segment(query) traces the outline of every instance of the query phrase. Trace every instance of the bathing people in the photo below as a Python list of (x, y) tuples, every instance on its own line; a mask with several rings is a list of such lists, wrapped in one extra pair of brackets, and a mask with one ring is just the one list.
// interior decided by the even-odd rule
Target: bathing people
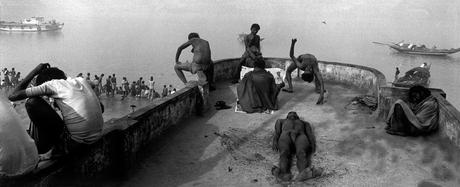
[(311, 125), (307, 122), (299, 119), (299, 117), (295, 111), (290, 111), (285, 119), (277, 119), (275, 126), (275, 132), (272, 143), (272, 149), (280, 153), (279, 162), (279, 167), (274, 166), (272, 169), (272, 174), (278, 179), (284, 181), (289, 181), (292, 177), (290, 170), (292, 162), (292, 156), (296, 155), (297, 160), (296, 164), (299, 173), (295, 180), (298, 181), (303, 181), (317, 176), (320, 174), (320, 170), (315, 169), (311, 164), (312, 156), (316, 150), (316, 140)]
[(240, 59), (239, 63), (238, 64), (238, 68), (234, 75), (234, 79), (231, 83), (238, 83), (240, 76), (241, 70), (243, 65), (249, 67), (253, 67), (254, 65), (255, 60), (260, 58), (261, 59), (263, 58), (262, 55), (260, 48), (260, 36), (258, 35), (257, 34), (260, 29), (260, 26), (256, 23), (255, 23), (250, 26), (251, 33), (245, 36), (244, 41), (245, 47), (245, 51)]
[[(188, 36), (188, 41), (178, 47), (176, 54), (175, 60), (176, 64), (174, 67), (174, 69), (180, 80), (186, 85), (187, 81), (183, 72), (183, 71), (187, 71), (198, 75), (198, 81), (202, 82), (207, 81), (210, 87), (210, 89), (213, 88), (213, 80), (212, 82), (213, 76), (213, 69), (211, 57), (211, 52), (209, 42), (199, 37), (198, 33), (190, 33)], [(186, 48), (191, 45), (192, 47), (193, 59), (191, 63), (187, 62), (180, 62), (179, 59), (182, 50)]]
[(288, 88), (282, 90), (289, 93), (293, 93), (292, 83), (292, 79), (291, 75), (293, 71), (297, 68), (304, 71), (301, 76), (304, 81), (310, 82), (315, 81), (315, 86), (316, 92), (320, 94), (316, 104), (323, 104), (324, 100), (324, 84), (322, 76), (319, 70), (318, 63), (316, 57), (310, 54), (304, 54), (300, 55), (296, 58), (294, 55), (294, 50), (297, 39), (292, 39), (291, 43), (290, 52), (290, 57), (293, 62), (287, 68), (286, 73), (286, 77), (288, 84)]

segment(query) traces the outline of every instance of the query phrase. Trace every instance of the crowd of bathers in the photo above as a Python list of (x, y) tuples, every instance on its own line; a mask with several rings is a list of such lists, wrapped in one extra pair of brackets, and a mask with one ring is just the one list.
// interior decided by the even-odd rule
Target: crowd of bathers
[[(3, 68), (0, 73), (0, 81), (1, 79), (0, 88), (2, 90), (7, 90), (13, 87), (19, 83), (21, 75), (20, 72), (16, 72), (15, 68), (14, 67), (10, 69), (12, 70), (8, 70), (8, 68)], [(4, 76), (1, 76), (2, 75)]]
[(105, 74), (95, 75), (91, 79), (91, 73), (87, 73), (84, 77), (82, 72), (76, 76), (84, 78), (92, 85), (97, 96), (104, 94), (108, 97), (115, 97), (116, 94), (121, 95), (122, 100), (129, 96), (135, 98), (143, 98), (151, 100), (173, 94), (176, 92), (176, 88), (174, 88), (170, 83), (169, 87), (164, 84), (162, 89), (161, 94), (155, 90), (155, 81), (152, 75), (149, 80), (144, 80), (143, 77), (139, 77), (139, 79), (135, 81), (130, 82), (126, 77), (122, 77), (121, 83), (117, 83), (117, 79), (116, 74), (109, 75), (106, 79)]

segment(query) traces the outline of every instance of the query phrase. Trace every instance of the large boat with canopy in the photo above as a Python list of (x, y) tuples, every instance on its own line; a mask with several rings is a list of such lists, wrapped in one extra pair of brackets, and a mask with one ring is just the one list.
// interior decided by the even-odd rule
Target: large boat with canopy
[(59, 30), (63, 28), (64, 24), (65, 23), (60, 23), (55, 20), (47, 21), (45, 21), (44, 17), (30, 17), (32, 18), (22, 19), (22, 20), (18, 22), (14, 22), (0, 21), (0, 30), (2, 31), (19, 32), (35, 32), (48, 31)]

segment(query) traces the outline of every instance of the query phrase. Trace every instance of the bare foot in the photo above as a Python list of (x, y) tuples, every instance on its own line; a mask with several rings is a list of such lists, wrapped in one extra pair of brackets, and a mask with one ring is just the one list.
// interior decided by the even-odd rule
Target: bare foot
[(273, 166), (271, 170), (272, 174), (279, 180), (284, 181), (288, 181), (292, 179), (292, 175), (289, 173), (284, 173), (286, 174), (281, 173), (280, 169), (278, 167), (274, 166)]
[(303, 181), (320, 176), (322, 174), (323, 170), (324, 169), (309, 168), (307, 168), (305, 169), (299, 173), (295, 179), (295, 181)]

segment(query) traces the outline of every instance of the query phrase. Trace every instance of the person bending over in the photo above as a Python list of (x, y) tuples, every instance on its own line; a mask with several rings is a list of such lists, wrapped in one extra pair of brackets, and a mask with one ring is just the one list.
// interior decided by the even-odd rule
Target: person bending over
[[(209, 42), (203, 39), (201, 39), (197, 33), (190, 33), (188, 36), (188, 41), (178, 47), (175, 59), (176, 63), (174, 68), (176, 73), (181, 81), (186, 85), (187, 81), (183, 72), (184, 71), (188, 71), (193, 74), (197, 74), (199, 81), (207, 81), (209, 84), (210, 90), (214, 90), (213, 83), (213, 64), (211, 58), (211, 52)], [(192, 45), (193, 61), (190, 63), (187, 62), (183, 63), (179, 62), (179, 58), (182, 50), (186, 48), (191, 45)]]
[(414, 86), (409, 89), (408, 94), (408, 103), (400, 99), (395, 102), (391, 108), (386, 122), (387, 122), (386, 132), (390, 134), (404, 136), (412, 136), (425, 135), (430, 133), (436, 131), (439, 125), (439, 105), (437, 100), (431, 93), (428, 89), (422, 86)]
[(252, 32), (244, 37), (245, 51), (239, 61), (237, 70), (234, 75), (234, 79), (231, 83), (238, 83), (239, 81), (240, 75), (242, 68), (243, 65), (249, 67), (254, 67), (254, 62), (258, 59), (263, 59), (262, 54), (260, 48), (260, 42), (261, 40), (259, 35), (257, 35), (258, 31), (260, 30), (260, 26), (256, 23), (255, 23), (253, 24), (252, 24), (250, 29), (251, 31)]
[(316, 169), (311, 166), (311, 158), (316, 150), (316, 140), (311, 125), (307, 122), (299, 119), (299, 117), (295, 111), (290, 111), (285, 119), (277, 119), (275, 126), (275, 133), (272, 144), (272, 149), (280, 153), (279, 163), (279, 167), (274, 166), (272, 169), (272, 174), (279, 179), (283, 181), (287, 181), (291, 179), (292, 175), (290, 171), (292, 154), (295, 154), (297, 159), (297, 168), (299, 173), (295, 180), (297, 181), (301, 181), (318, 176), (321, 171)]
[[(80, 77), (74, 78), (67, 77), (63, 71), (46, 63), (42, 63), (30, 72), (18, 85), (9, 96), (9, 101), (16, 101), (26, 99), (25, 108), (33, 126), (31, 135), (35, 141), (39, 154), (45, 153), (60, 145), (65, 141), (70, 151), (76, 146), (83, 144), (90, 144), (96, 141), (100, 138), (102, 132), (103, 122), (102, 114), (103, 108), (91, 86), (85, 79)], [(44, 97), (53, 98), (56, 109), (50, 105)], [(35, 76), (35, 86), (28, 87)], [(60, 111), (62, 118), (56, 111)]]
[(310, 82), (315, 81), (315, 86), (316, 92), (320, 94), (316, 104), (323, 104), (324, 100), (324, 84), (321, 73), (320, 73), (317, 60), (315, 56), (310, 54), (304, 54), (300, 55), (296, 58), (294, 55), (294, 49), (297, 39), (292, 39), (291, 43), (290, 52), (290, 57), (293, 62), (287, 68), (286, 73), (286, 77), (288, 84), (288, 88), (282, 90), (286, 92), (291, 93), (293, 92), (291, 73), (297, 68), (304, 71), (301, 76), (304, 81)]

